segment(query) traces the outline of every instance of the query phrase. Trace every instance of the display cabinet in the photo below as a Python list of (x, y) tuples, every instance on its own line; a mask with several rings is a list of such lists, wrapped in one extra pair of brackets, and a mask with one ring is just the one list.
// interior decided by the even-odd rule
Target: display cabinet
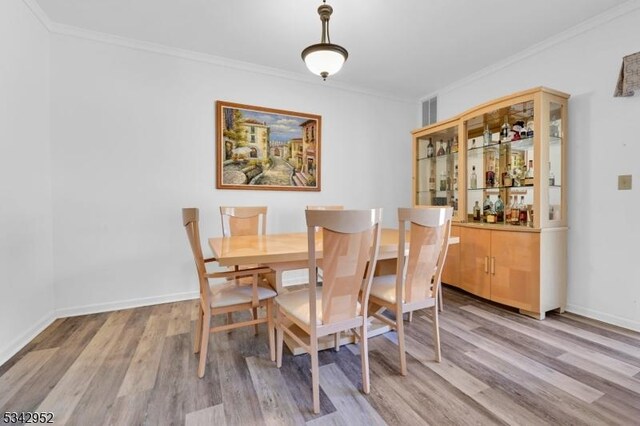
[(473, 108), (455, 117), (413, 132), (414, 160), (414, 205), (449, 205), (454, 207), (455, 213), (453, 232), (460, 236), (460, 246), (448, 256), (443, 273), (443, 281), (485, 298), (519, 308), (522, 312), (543, 319), (546, 312), (553, 309), (563, 310), (566, 303), (566, 235), (567, 229), (566, 178), (567, 112), (569, 95), (548, 88), (540, 87), (500, 98)]

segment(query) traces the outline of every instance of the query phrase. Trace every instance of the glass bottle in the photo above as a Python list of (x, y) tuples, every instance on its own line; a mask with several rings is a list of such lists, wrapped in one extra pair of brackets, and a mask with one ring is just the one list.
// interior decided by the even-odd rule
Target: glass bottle
[(502, 185), (506, 187), (511, 187), (512, 185), (512, 177), (511, 164), (509, 163), (505, 172), (503, 172), (502, 177)]
[(529, 164), (525, 177), (525, 186), (532, 186), (534, 183), (534, 177), (533, 160), (529, 160)]
[(500, 223), (504, 221), (504, 204), (501, 198), (501, 194), (498, 194), (498, 197), (495, 203), (495, 205), (496, 221)]
[(447, 184), (446, 182), (447, 176), (445, 171), (442, 171), (442, 173), (440, 175), (439, 187), (440, 191), (446, 191), (447, 189)]
[(441, 141), (439, 141), (439, 148), (437, 152), (437, 156), (440, 156), (445, 155), (444, 143), (441, 139)]
[(435, 191), (436, 187), (435, 178), (432, 174), (429, 178), (429, 190), (431, 191)]
[(457, 136), (454, 136), (453, 141), (452, 152), (454, 153), (458, 152), (458, 140)]
[[(492, 223), (488, 221), (491, 219), (488, 217), (493, 213), (491, 213), (493, 209), (493, 203), (490, 199), (490, 195), (487, 195), (485, 200), (483, 204), (483, 211), (484, 221), (488, 223)], [(492, 221), (495, 222), (495, 220)]]
[(472, 189), (476, 189), (477, 187), (477, 175), (475, 170), (475, 166), (472, 166), (472, 172), (470, 178), (470, 188)]
[(484, 146), (490, 145), (492, 141), (492, 135), (490, 130), (488, 124), (485, 124), (485, 127), (483, 135), (483, 140)]
[(531, 119), (527, 124), (527, 129), (526, 127), (527, 133), (527, 138), (533, 138), (534, 134), (534, 129), (533, 131), (534, 123)]
[(519, 223), (519, 206), (517, 202), (517, 196), (513, 195), (513, 201), (511, 209), (511, 218), (510, 223), (516, 225), (520, 224)]
[(478, 201), (475, 201), (475, 204), (473, 210), (473, 220), (476, 221), (480, 221), (481, 219), (481, 209)]
[(495, 174), (493, 170), (493, 166), (491, 165), (486, 173), (486, 178), (485, 183), (486, 181), (486, 187), (493, 187), (495, 183)]
[(506, 223), (510, 223), (511, 221), (512, 208), (510, 203), (510, 199), (508, 198), (505, 206), (504, 217), (504, 222)]
[(508, 122), (508, 116), (504, 116), (504, 123), (501, 127), (500, 140), (502, 142), (506, 142), (510, 141), (510, 136), (511, 127)]
[(555, 184), (555, 176), (551, 168), (551, 162), (549, 162), (549, 186), (554, 186)]
[(427, 158), (432, 158), (434, 155), (434, 148), (433, 143), (431, 139), (429, 139), (429, 143), (427, 147)]
[(519, 215), (518, 219), (521, 226), (526, 226), (528, 221), (528, 208), (524, 201), (524, 196), (521, 196), (521, 200), (519, 206)]
[(446, 154), (451, 154), (451, 149), (452, 141), (451, 139), (447, 141), (445, 151)]
[(458, 165), (455, 165), (455, 169), (453, 179), (453, 191), (457, 191), (458, 189)]

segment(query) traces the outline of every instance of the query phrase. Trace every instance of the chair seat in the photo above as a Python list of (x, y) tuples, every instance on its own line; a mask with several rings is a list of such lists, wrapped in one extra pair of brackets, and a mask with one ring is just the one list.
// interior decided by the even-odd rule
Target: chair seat
[[(221, 289), (216, 292), (212, 292), (211, 303), (211, 308), (218, 308), (247, 303), (251, 303), (252, 299), (252, 287), (246, 286), (237, 287), (236, 285)], [(258, 287), (257, 292), (258, 298), (260, 301), (274, 297), (278, 294), (270, 288)]]
[(370, 295), (390, 303), (396, 303), (396, 275), (384, 275), (380, 276), (374, 276), (370, 292)]
[[(303, 289), (276, 296), (275, 300), (281, 309), (298, 321), (304, 324), (310, 324), (309, 294), (307, 289)], [(316, 287), (316, 325), (323, 325), (322, 314), (322, 287)], [(356, 315), (360, 315), (361, 310), (360, 302), (357, 305)]]

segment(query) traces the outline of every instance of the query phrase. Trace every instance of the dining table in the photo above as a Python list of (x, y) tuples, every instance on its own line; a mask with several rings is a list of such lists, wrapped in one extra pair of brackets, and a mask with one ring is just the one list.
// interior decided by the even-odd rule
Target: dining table
[[(220, 266), (228, 267), (257, 264), (270, 267), (274, 272), (267, 276), (270, 285), (280, 294), (288, 290), (283, 284), (283, 274), (288, 271), (308, 268), (308, 236), (306, 232), (296, 233), (268, 233), (256, 235), (216, 237), (209, 238), (208, 242), (214, 256)], [(398, 229), (388, 228), (381, 229), (378, 259), (375, 272), (377, 275), (394, 274), (397, 256), (399, 233)], [(389, 331), (389, 326), (370, 316), (369, 323), (369, 338)], [(285, 342), (294, 355), (306, 352), (292, 340), (285, 339)], [(334, 346), (334, 340), (330, 338), (325, 341), (319, 341), (319, 349), (325, 349)], [(322, 239), (318, 237), (317, 242), (316, 253), (321, 260), (322, 254)], [(347, 334), (340, 340), (341, 345), (353, 342), (353, 336)], [(459, 244), (459, 237), (451, 236), (448, 241), (448, 245)], [(410, 233), (407, 231), (405, 239), (406, 245), (404, 250), (408, 250), (408, 246)]]

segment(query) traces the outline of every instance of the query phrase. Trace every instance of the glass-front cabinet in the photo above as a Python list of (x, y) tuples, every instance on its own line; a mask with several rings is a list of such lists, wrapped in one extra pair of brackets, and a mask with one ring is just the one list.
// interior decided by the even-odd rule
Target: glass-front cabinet
[(452, 206), (454, 210), (454, 216), (458, 216), (459, 196), (460, 189), (459, 180), (459, 145), (458, 123), (456, 122), (451, 125), (443, 123), (431, 129), (428, 135), (417, 137), (414, 146), (414, 156), (415, 160), (414, 179), (415, 194), (414, 205)]
[[(414, 171), (413, 202), (415, 206), (437, 206), (448, 205), (454, 207), (454, 226), (451, 233), (460, 237), (459, 247), (450, 247), (443, 280), (480, 296), (520, 308), (523, 312), (542, 319), (546, 310), (564, 308), (566, 296), (566, 235), (567, 224), (566, 179), (567, 113), (569, 95), (555, 90), (539, 87), (500, 98), (475, 107), (453, 118), (413, 131)], [(514, 243), (530, 251), (530, 255), (511, 258)], [(552, 270), (557, 276), (544, 276)]]

